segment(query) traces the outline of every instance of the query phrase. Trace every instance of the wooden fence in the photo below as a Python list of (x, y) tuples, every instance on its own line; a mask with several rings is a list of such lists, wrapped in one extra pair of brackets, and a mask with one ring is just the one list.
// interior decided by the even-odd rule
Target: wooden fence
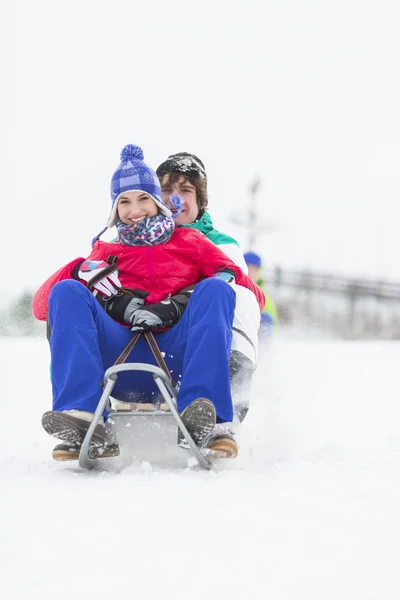
[(286, 271), (279, 269), (268, 269), (263, 273), (267, 288), (277, 303), (281, 323), (299, 323), (330, 330), (339, 337), (354, 339), (362, 338), (375, 339), (400, 339), (400, 282), (392, 282), (384, 280), (371, 280), (359, 278), (349, 278), (341, 276), (304, 271)]

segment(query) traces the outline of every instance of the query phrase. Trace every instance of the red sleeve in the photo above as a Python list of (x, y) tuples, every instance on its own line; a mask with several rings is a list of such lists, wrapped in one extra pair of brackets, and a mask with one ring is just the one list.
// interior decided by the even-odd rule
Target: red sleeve
[(86, 259), (82, 258), (77, 258), (60, 269), (46, 280), (37, 291), (34, 297), (32, 307), (33, 313), (36, 319), (44, 321), (47, 319), (48, 305), (48, 299), (53, 286), (60, 281), (72, 278), (72, 271), (76, 264)]
[(212, 277), (216, 271), (222, 268), (228, 268), (234, 271), (236, 275), (236, 284), (250, 289), (255, 295), (259, 304), (261, 313), (263, 311), (265, 304), (265, 297), (263, 292), (257, 284), (221, 250), (214, 244), (204, 236), (202, 236), (202, 262), (200, 266), (201, 276), (204, 277)]

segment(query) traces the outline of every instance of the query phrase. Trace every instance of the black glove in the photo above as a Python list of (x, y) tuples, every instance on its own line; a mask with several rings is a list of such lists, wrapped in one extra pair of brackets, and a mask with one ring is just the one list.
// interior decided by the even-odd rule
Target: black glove
[(183, 314), (192, 293), (196, 285), (191, 285), (176, 295), (154, 304), (150, 304), (142, 307), (134, 307), (132, 304), (133, 311), (129, 305), (125, 312), (125, 319), (131, 323), (132, 326), (131, 331), (146, 331), (152, 329), (161, 329), (177, 323)]
[(141, 308), (144, 304), (144, 300), (149, 294), (149, 292), (137, 289), (128, 290), (124, 288), (115, 295), (110, 298), (106, 298), (99, 295), (98, 294), (97, 299), (108, 315), (113, 319), (119, 322), (125, 322), (130, 323), (130, 316), (135, 309)]

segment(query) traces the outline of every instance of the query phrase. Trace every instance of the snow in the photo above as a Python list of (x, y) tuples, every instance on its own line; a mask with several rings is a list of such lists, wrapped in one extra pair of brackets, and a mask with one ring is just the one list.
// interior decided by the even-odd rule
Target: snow
[(1, 597), (7, 599), (53, 600), (159, 598), (166, 599), (243, 598), (255, 595), (259, 598), (323, 600), (396, 600), (400, 597), (399, 559), (400, 555), (400, 382), (398, 374), (400, 343), (289, 339), (280, 334), (262, 354), (250, 412), (239, 433), (240, 455), (235, 461), (219, 461), (212, 473), (188, 468), (186, 458), (173, 467), (155, 461), (145, 453), (136, 461), (130, 455), (101, 463), (96, 471), (83, 472), (76, 463), (58, 464), (50, 458), (55, 441), (41, 429), (40, 415), (50, 408), (49, 353), (45, 339), (1, 339), (0, 425), (3, 448), (1, 459)]

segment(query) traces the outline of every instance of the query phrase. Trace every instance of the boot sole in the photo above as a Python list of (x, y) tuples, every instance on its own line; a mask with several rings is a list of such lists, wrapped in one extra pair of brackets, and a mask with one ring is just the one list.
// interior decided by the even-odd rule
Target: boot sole
[(210, 455), (215, 458), (236, 458), (238, 454), (238, 446), (236, 441), (230, 437), (225, 436), (221, 435), (211, 440), (205, 444), (204, 448), (208, 450)]
[[(65, 444), (60, 444), (53, 449), (52, 454), (53, 459), (57, 461), (73, 461), (79, 459), (80, 447), (74, 446), (72, 447)], [(90, 449), (89, 456), (91, 459), (104, 458), (112, 458), (120, 455), (120, 450), (118, 442), (113, 444), (109, 444), (103, 447), (94, 447)]]
[[(193, 403), (186, 407), (180, 416), (185, 426), (193, 440), (198, 447), (201, 447), (204, 441), (214, 428), (216, 421), (216, 413), (214, 405), (210, 400), (203, 398), (198, 398)], [(187, 443), (179, 429), (178, 434), (178, 443), (181, 447), (186, 448), (188, 447)]]
[[(48, 411), (42, 417), (42, 425), (46, 432), (50, 435), (64, 441), (81, 444), (90, 426), (90, 422), (84, 420), (62, 412)], [(92, 441), (93, 445), (101, 446), (105, 445), (106, 439), (106, 433), (103, 425), (97, 425), (92, 437)]]

